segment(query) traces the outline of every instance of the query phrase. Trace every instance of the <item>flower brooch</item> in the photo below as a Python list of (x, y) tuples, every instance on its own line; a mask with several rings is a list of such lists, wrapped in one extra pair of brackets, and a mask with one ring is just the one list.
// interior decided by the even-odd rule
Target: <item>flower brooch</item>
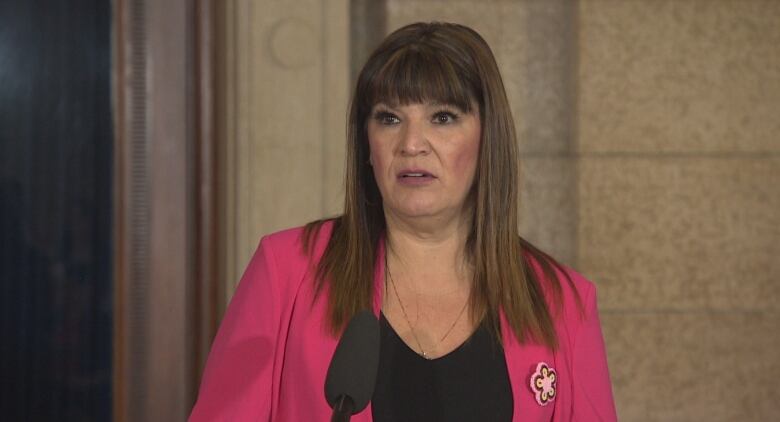
[(530, 386), (535, 395), (535, 399), (539, 405), (544, 406), (555, 400), (556, 386), (557, 376), (556, 371), (547, 364), (543, 362), (538, 362), (535, 372), (531, 375), (530, 382)]

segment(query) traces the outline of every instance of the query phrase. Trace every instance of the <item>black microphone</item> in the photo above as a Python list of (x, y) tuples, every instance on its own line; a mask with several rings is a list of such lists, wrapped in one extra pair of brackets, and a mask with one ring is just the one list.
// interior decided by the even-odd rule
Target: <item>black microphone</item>
[(380, 345), (379, 324), (377, 319), (372, 312), (366, 310), (355, 315), (349, 322), (336, 348), (329, 367), (325, 383), (325, 395), (329, 404), (333, 409), (331, 422), (349, 421), (352, 415), (361, 411), (365, 408), (372, 397), (375, 385), (378, 367)]

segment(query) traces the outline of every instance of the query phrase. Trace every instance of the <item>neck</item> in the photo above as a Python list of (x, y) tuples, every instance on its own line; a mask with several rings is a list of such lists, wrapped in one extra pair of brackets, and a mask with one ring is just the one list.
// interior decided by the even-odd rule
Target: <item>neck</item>
[(387, 264), (395, 277), (403, 275), (415, 282), (415, 289), (421, 293), (443, 291), (468, 285), (471, 279), (471, 273), (466, 251), (466, 242), (470, 229), (470, 220), (466, 218), (455, 218), (448, 221), (440, 221), (404, 219), (386, 213), (387, 235)]

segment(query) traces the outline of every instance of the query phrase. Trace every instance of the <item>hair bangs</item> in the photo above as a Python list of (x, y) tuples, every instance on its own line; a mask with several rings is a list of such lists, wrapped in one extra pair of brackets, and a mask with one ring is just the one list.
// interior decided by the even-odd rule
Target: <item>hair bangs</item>
[(414, 103), (435, 102), (454, 106), (467, 113), (472, 111), (473, 105), (478, 99), (475, 87), (479, 85), (469, 76), (464, 66), (458, 66), (457, 62), (444, 54), (430, 49), (412, 46), (397, 50), (375, 74), (371, 81), (367, 91), (366, 101), (369, 108), (380, 102), (390, 105), (406, 105)]

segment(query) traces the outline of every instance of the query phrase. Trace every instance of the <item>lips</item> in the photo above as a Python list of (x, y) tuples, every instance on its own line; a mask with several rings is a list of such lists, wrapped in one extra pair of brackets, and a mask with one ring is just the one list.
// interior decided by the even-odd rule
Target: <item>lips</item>
[(433, 174), (427, 171), (420, 169), (404, 169), (397, 174), (397, 177), (402, 179), (417, 178), (417, 179), (424, 178), (436, 178)]
[(417, 188), (431, 185), (437, 178), (435, 175), (425, 170), (417, 168), (412, 168), (408, 169), (405, 169), (397, 173), (397, 182), (399, 185), (411, 188)]

